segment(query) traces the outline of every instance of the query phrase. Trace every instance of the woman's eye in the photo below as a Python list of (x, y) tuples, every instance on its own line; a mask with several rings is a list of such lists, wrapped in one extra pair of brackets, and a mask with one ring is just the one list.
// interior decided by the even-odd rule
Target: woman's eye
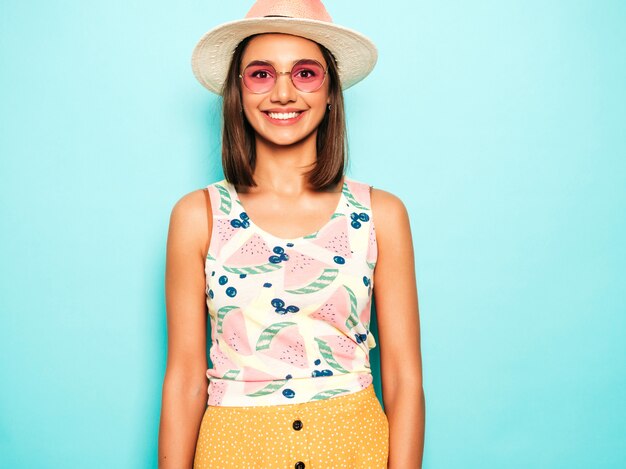
[(297, 76), (301, 77), (302, 78), (311, 78), (315, 76), (316, 75), (314, 71), (309, 69), (302, 69), (297, 72)]
[(256, 78), (264, 79), (269, 77), (269, 75), (267, 71), (259, 70), (261, 71), (256, 71), (252, 73), (252, 75), (255, 79)]

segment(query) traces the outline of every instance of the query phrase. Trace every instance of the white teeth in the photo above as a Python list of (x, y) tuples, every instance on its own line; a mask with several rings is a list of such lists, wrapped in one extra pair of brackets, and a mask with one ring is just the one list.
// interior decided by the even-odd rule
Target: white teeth
[(276, 119), (286, 120), (287, 119), (294, 118), (300, 114), (301, 112), (281, 113), (276, 113), (268, 112), (268, 114), (271, 118)]

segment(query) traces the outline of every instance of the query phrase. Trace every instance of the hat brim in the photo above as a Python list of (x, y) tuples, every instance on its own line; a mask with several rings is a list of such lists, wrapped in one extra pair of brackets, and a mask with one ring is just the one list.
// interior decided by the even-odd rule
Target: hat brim
[(191, 61), (193, 73), (198, 81), (211, 92), (221, 95), (223, 86), (232, 55), (238, 44), (245, 38), (254, 34), (275, 32), (296, 35), (310, 39), (324, 46), (332, 52), (337, 62), (339, 76), (343, 91), (362, 80), (373, 70), (378, 58), (377, 48), (371, 40), (359, 32), (346, 27), (323, 21), (288, 17), (264, 17), (262, 18), (249, 18), (223, 23), (204, 34), (194, 48)]

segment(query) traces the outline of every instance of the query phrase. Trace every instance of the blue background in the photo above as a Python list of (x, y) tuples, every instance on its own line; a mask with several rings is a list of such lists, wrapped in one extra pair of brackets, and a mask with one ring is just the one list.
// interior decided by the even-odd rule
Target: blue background
[[(370, 76), (346, 92), (352, 176), (399, 195), (409, 208), (415, 244), (427, 408), (424, 468), (617, 468), (626, 466), (626, 217), (626, 2), (620, 1), (326, 1), (334, 21), (368, 34), (379, 47), (380, 60)], [(216, 24), (243, 17), (252, 2), (164, 1), (55, 2), (4, 0), (0, 12), (0, 312), (0, 466), (8, 468), (156, 468), (158, 424), (166, 351), (163, 266), (170, 208), (184, 194), (220, 179), (219, 100), (196, 82), (189, 67), (192, 48), (203, 33)]]

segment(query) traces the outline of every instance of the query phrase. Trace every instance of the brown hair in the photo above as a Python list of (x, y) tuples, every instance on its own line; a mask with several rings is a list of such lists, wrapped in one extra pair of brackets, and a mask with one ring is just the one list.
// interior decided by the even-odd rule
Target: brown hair
[[(239, 64), (248, 43), (256, 34), (243, 39), (234, 51), (222, 91), (223, 101), (222, 146), (222, 163), (225, 179), (233, 184), (244, 186), (257, 186), (252, 176), (256, 161), (255, 132), (243, 113), (239, 74)], [(347, 163), (347, 133), (345, 119), (343, 95), (335, 58), (331, 52), (321, 44), (317, 44), (327, 63), (331, 106), (318, 126), (316, 140), (317, 158), (314, 167), (305, 173), (310, 183), (316, 190), (324, 190), (337, 185), (342, 179)]]

